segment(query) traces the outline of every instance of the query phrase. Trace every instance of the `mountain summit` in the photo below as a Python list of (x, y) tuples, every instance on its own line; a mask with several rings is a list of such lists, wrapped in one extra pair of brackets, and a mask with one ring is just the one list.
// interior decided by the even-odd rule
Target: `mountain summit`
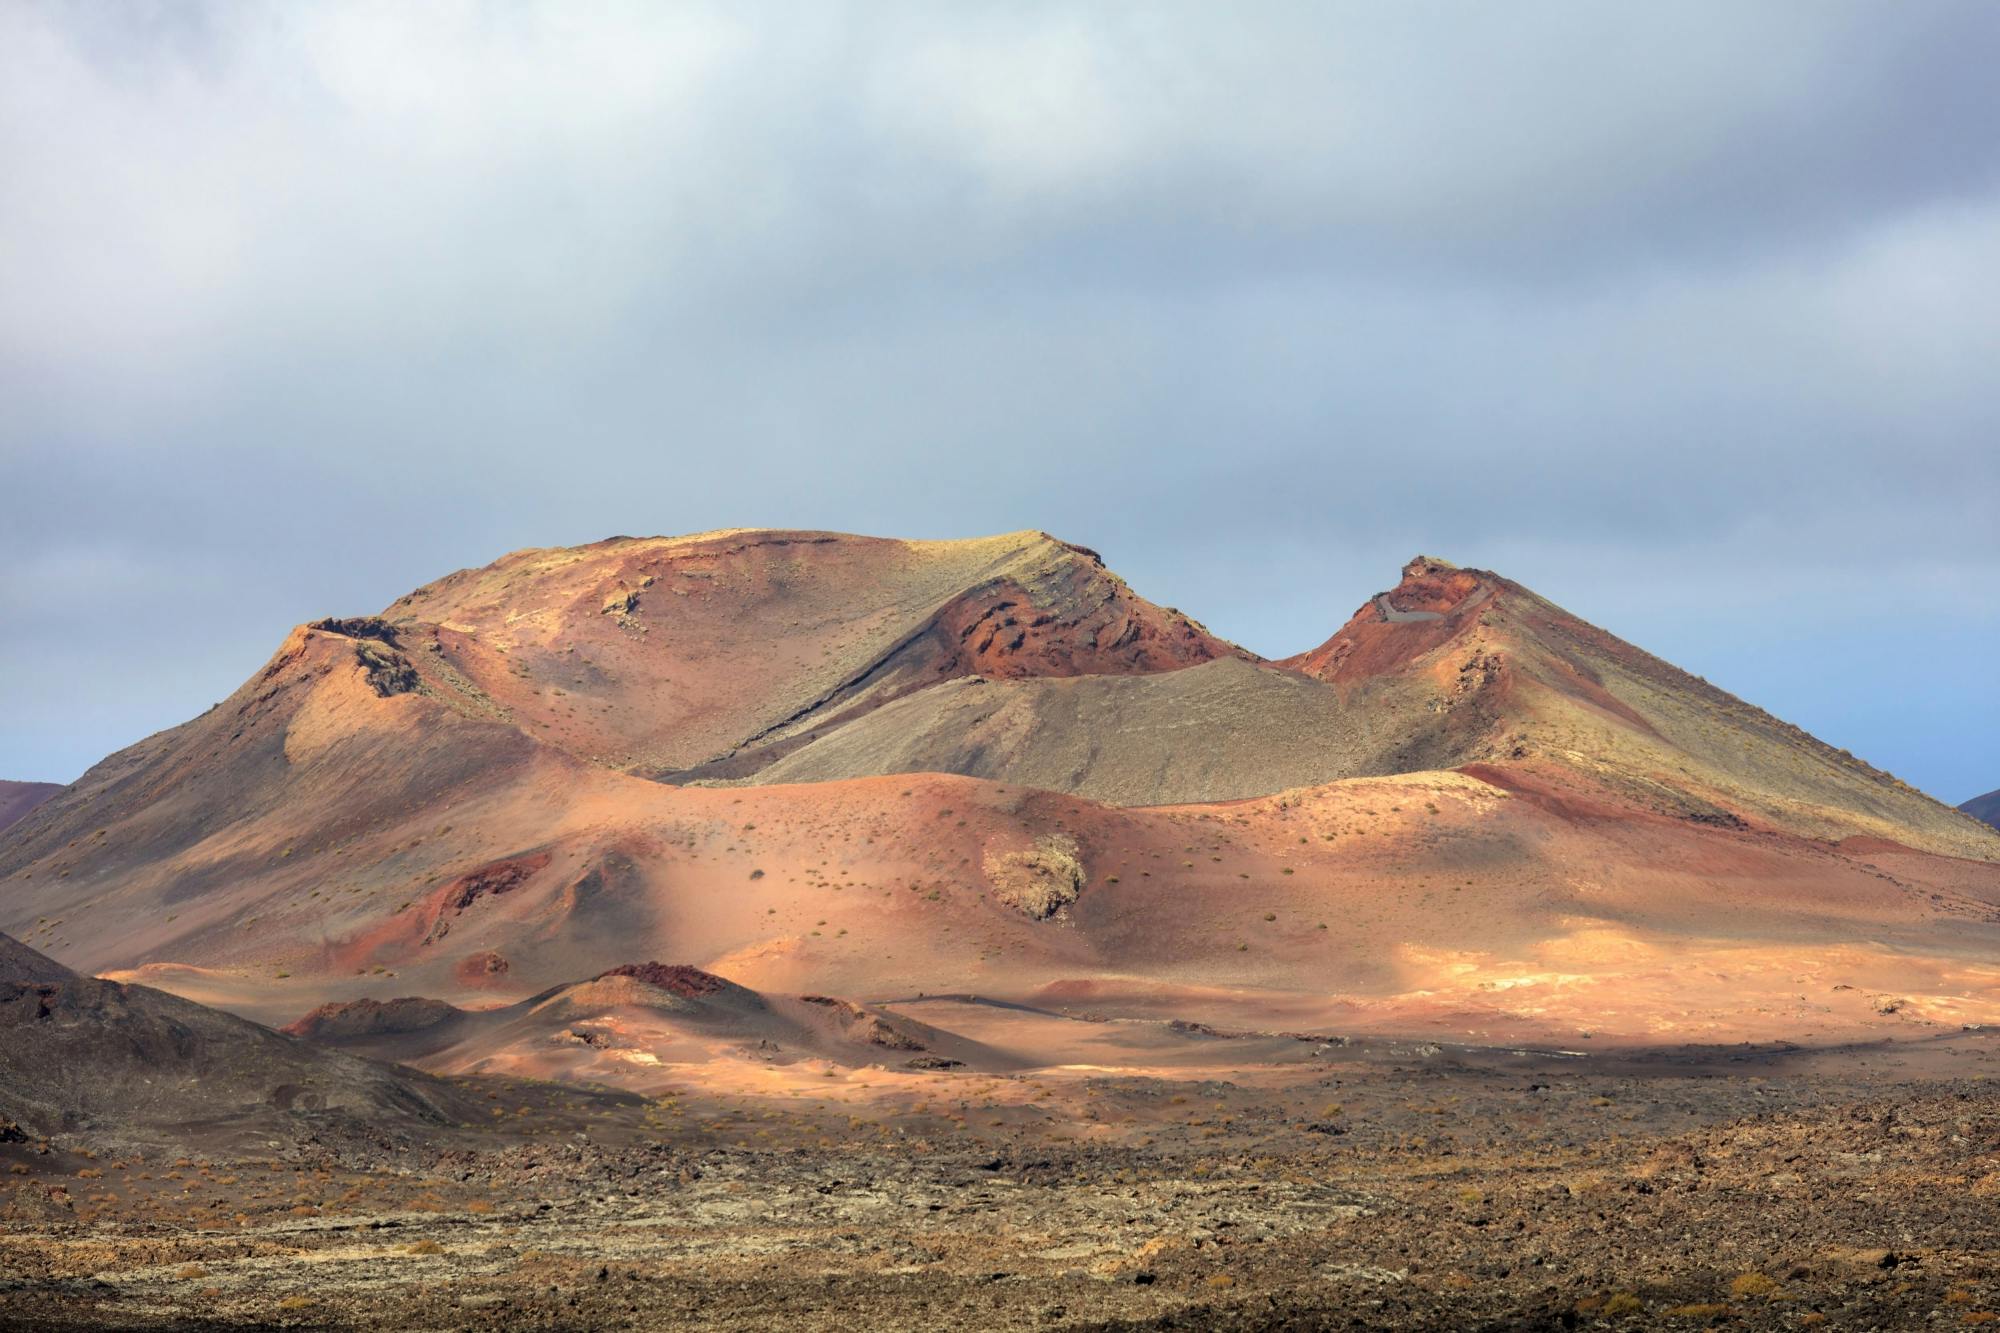
[(420, 588), (382, 613), (381, 627), (395, 642), (416, 644), (416, 682), (508, 716), (538, 739), (623, 770), (671, 780), (754, 771), (822, 728), (852, 720), (911, 692), (948, 680), (1143, 675), (1246, 654), (1133, 593), (1093, 552), (1032, 531), (966, 541), (904, 542), (820, 532), (736, 530), (679, 538), (615, 538), (582, 548), (522, 551)]
[(1863, 833), (1950, 855), (1995, 858), (1995, 846), (1956, 812), (1887, 774), (1583, 620), (1507, 578), (1419, 555), (1405, 567), (1399, 585), (1370, 599), (1325, 644), (1278, 665), (1335, 685), (1350, 708), (1412, 718), (1396, 767), (1513, 769), (1507, 784), (1586, 784), (1647, 809), (1727, 827), (1772, 827), (1832, 841)]

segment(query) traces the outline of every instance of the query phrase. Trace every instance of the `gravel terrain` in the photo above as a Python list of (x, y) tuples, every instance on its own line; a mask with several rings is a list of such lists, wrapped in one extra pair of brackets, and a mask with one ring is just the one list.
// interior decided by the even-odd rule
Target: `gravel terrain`
[(1308, 1068), (1198, 1079), (936, 1076), (934, 1097), (871, 1111), (696, 1095), (591, 1102), (543, 1084), (481, 1084), (497, 1125), (416, 1147), (332, 1127), (247, 1158), (99, 1152), (78, 1141), (0, 1144), (0, 1326), (26, 1328), (1153, 1328), (1966, 1327), (2000, 1319), (2000, 1102), (1987, 1075), (2000, 1043), (1973, 1032), (1933, 1046), (1814, 1052), (1742, 1050), (1580, 1059), (1392, 1045), (1320, 1051)]

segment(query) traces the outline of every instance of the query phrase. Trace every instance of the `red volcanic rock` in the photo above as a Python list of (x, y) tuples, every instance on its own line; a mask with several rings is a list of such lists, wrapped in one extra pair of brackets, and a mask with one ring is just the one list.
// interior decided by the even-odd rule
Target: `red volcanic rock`
[(461, 915), (482, 897), (498, 897), (517, 889), (550, 864), (553, 855), (546, 850), (522, 856), (512, 857), (488, 863), (464, 874), (434, 896), (430, 928), (425, 937), (426, 944), (439, 939), (451, 931), (446, 915)]
[(461, 912), (483, 896), (504, 894), (518, 887), (549, 864), (551, 855), (545, 851), (521, 857), (494, 862), (469, 872), (451, 885), (443, 899), (443, 906)]
[(469, 954), (455, 965), (453, 972), (454, 978), (464, 985), (477, 986), (488, 984), (505, 975), (510, 969), (510, 962), (499, 953), (488, 950)]
[(971, 593), (948, 606), (937, 617), (945, 648), (933, 670), (937, 676), (972, 674), (996, 678), (1055, 677), (1171, 671), (1228, 656), (1250, 656), (1212, 637), (1188, 618), (1141, 601), (1095, 566), (1076, 569), (1054, 588), (1032, 589), (1008, 579)]
[(1322, 645), (1279, 664), (1336, 684), (1348, 684), (1396, 674), (1460, 637), (1478, 618), (1471, 613), (1492, 601), (1502, 581), (1421, 554), (1405, 565), (1399, 586), (1364, 603), (1343, 627)]
[(1432, 557), (1419, 555), (1406, 564), (1402, 571), (1402, 581), (1389, 597), (1394, 609), (1402, 613), (1419, 612), (1447, 613), (1461, 606), (1484, 586), (1477, 572), (1462, 569)]
[(688, 965), (667, 964), (654, 961), (621, 965), (600, 974), (594, 981), (615, 977), (627, 977), (691, 1000), (720, 992), (732, 985), (723, 978)]

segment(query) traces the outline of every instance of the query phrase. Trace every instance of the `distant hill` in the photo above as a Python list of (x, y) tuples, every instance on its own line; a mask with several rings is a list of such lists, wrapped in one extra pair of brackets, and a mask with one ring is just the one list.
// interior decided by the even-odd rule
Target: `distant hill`
[(2000, 828), (2000, 789), (1962, 803), (1958, 808), (1977, 819)]
[(62, 784), (0, 780), (0, 831), (19, 821), (63, 789)]

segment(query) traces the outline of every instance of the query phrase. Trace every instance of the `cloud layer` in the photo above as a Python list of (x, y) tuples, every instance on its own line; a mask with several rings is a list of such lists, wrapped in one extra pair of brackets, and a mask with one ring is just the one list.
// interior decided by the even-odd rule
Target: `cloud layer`
[(2000, 640), (2000, 147), (1999, 8), (1985, 2), (1594, 5), (838, 5), (14, 6), (0, 9), (0, 234), (0, 764), (8, 777), (72, 777), (97, 756), (225, 695), (298, 619), (377, 608), (424, 579), (515, 547), (753, 523), (942, 537), (1034, 526), (1098, 547), (1142, 590), (1269, 654), (1315, 643), (1418, 548), (1494, 568), (1952, 800), (2000, 784), (1991, 663)]

